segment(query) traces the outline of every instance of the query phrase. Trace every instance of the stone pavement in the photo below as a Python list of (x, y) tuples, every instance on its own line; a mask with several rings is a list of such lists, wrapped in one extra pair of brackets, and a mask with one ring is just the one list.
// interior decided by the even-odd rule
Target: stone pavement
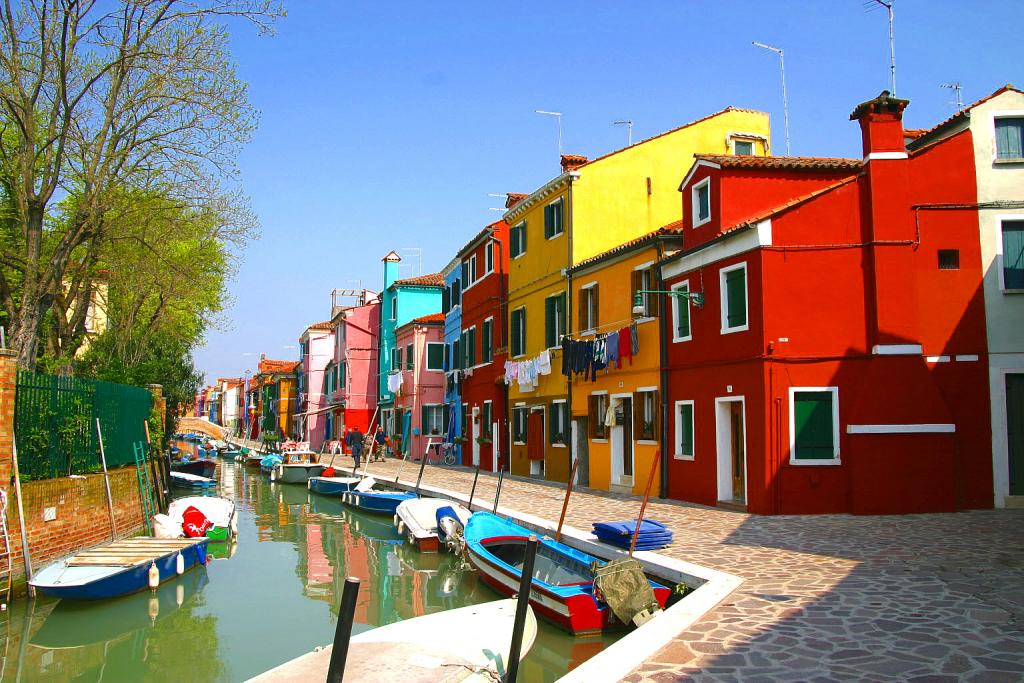
[[(912, 681), (916, 683), (1024, 681), (1024, 510), (976, 511), (952, 514), (864, 517), (841, 515), (764, 517), (657, 499), (649, 502), (647, 515), (672, 527), (675, 541), (663, 554), (735, 574), (745, 580), (736, 592), (625, 679), (630, 682), (707, 681)], [(585, 531), (593, 521), (631, 518), (640, 510), (637, 498), (588, 489), (574, 490), (565, 523)], [(561, 508), (564, 486), (506, 477), (501, 494), (501, 504), (557, 521)], [(426, 484), (469, 493), (472, 471), (429, 465), (423, 478)], [(493, 501), (497, 478), (481, 473), (476, 498)], [(370, 464), (368, 473), (394, 479), (398, 463)], [(416, 480), (418, 462), (403, 465), (402, 481)]]

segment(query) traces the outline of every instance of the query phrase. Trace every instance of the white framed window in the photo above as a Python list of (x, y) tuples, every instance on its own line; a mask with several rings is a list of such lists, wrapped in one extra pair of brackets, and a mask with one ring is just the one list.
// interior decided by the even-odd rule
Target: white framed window
[(444, 356), (446, 345), (442, 342), (428, 342), (426, 345), (426, 369), (429, 371), (444, 371)]
[(550, 349), (557, 347), (561, 344), (561, 338), (565, 334), (566, 314), (566, 295), (564, 291), (547, 297), (545, 301), (545, 348)]
[(563, 447), (567, 446), (569, 438), (568, 425), (568, 404), (566, 400), (561, 399), (551, 401), (548, 421), (549, 429), (549, 442), (552, 446)]
[(522, 255), (526, 250), (526, 230), (527, 224), (525, 220), (510, 228), (510, 258), (515, 259)]
[(749, 330), (747, 283), (747, 271), (746, 262), (722, 268), (720, 272), (721, 326), (721, 334), (727, 334)]
[(521, 307), (511, 311), (510, 318), (510, 351), (513, 358), (525, 355), (526, 339), (526, 307)]
[(493, 359), (493, 317), (489, 317), (483, 320), (481, 338), (481, 362), (486, 363), (490, 363)]
[(710, 221), (711, 219), (711, 201), (710, 176), (693, 185), (691, 189), (692, 227), (696, 228)]
[(558, 198), (544, 207), (545, 235), (545, 239), (552, 239), (560, 235), (564, 232), (563, 216), (563, 206), (562, 197)]
[(478, 270), (477, 265), (477, 258), (476, 254), (473, 254), (470, 259), (469, 264), (469, 284), (471, 285), (476, 283), (479, 278)]
[(422, 406), (421, 429), (422, 435), (439, 435), (443, 433), (444, 429), (443, 420), (444, 404), (426, 404)]
[[(672, 296), (673, 316), (673, 342), (682, 342), (692, 340), (691, 317), (691, 304), (689, 296)], [(690, 294), (689, 283), (688, 279), (671, 286), (670, 290)]]
[(599, 287), (597, 282), (591, 282), (580, 288), (579, 319), (578, 323), (580, 332), (593, 331), (597, 329), (599, 325)]
[(602, 392), (593, 392), (588, 398), (588, 434), (591, 439), (598, 440), (607, 440), (609, 427), (607, 424), (608, 419), (609, 397), (606, 390)]
[(659, 403), (659, 392), (654, 388), (640, 388), (633, 394), (634, 428), (634, 439), (640, 442), (656, 442), (659, 437), (660, 426)]
[(1017, 292), (1024, 291), (1024, 214), (1018, 215), (1002, 215), (996, 218), (1000, 226), (999, 242), (997, 246), (1000, 286), (1003, 291)]
[(733, 150), (733, 154), (739, 156), (753, 156), (755, 152), (755, 140), (737, 138), (733, 138), (732, 142)]
[(493, 241), (488, 241), (485, 246), (485, 273), (488, 274), (494, 272), (494, 245)]
[(657, 280), (656, 267), (652, 261), (633, 267), (630, 304), (631, 311), (638, 294), (640, 297), (643, 310), (638, 313), (634, 311), (633, 315), (645, 319), (656, 317), (660, 315), (660, 294), (651, 293), (656, 289)]
[(527, 436), (527, 424), (529, 409), (524, 406), (519, 406), (512, 409), (513, 429), (513, 443), (517, 445), (525, 445)]
[(840, 463), (840, 435), (838, 397), (838, 387), (789, 387), (790, 465), (835, 465)]
[(482, 403), (481, 414), (481, 424), (480, 435), (485, 438), (490, 439), (492, 438), (493, 420), (492, 401), (487, 400)]
[(997, 111), (993, 116), (995, 162), (1024, 162), (1024, 110)]
[(398, 305), (397, 298), (397, 294), (392, 297), (391, 304), (391, 320), (397, 320)]
[(674, 458), (681, 460), (695, 460), (694, 400), (680, 400), (675, 402), (674, 416), (675, 420), (675, 447)]

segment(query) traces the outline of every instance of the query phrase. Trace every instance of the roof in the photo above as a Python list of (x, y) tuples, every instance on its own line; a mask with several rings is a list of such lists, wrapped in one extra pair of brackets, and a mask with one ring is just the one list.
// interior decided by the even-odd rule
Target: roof
[(512, 208), (513, 206), (529, 196), (529, 194), (525, 193), (513, 193), (511, 192), (506, 194), (506, 203), (505, 205), (506, 209)]
[(258, 373), (266, 375), (270, 374), (289, 373), (294, 372), (299, 365), (299, 361), (289, 361), (266, 359), (259, 361)]
[(308, 326), (307, 330), (329, 331), (333, 330), (333, 325), (331, 321), (323, 321)]
[(919, 138), (927, 133), (929, 129), (914, 129), (904, 128), (904, 138), (913, 139)]
[(414, 277), (395, 280), (392, 286), (417, 286), (428, 287), (435, 286), (440, 287), (444, 285), (443, 275), (438, 272)]
[(964, 119), (969, 118), (970, 114), (970, 110), (1005, 92), (1012, 91), (1020, 93), (1024, 92), (1010, 84), (1006, 84), (994, 92), (965, 107), (952, 116), (927, 130), (920, 137), (925, 137)]
[(863, 163), (861, 159), (816, 157), (766, 156), (750, 156), (694, 154), (696, 159), (714, 163), (723, 168), (790, 170), (858, 171)]
[(443, 324), (445, 321), (445, 313), (434, 313), (416, 318), (406, 324), (434, 324), (438, 323)]
[(617, 246), (611, 249), (586, 259), (570, 268), (570, 272), (575, 273), (599, 262), (607, 260), (615, 256), (629, 251), (634, 248), (656, 241), (657, 237), (672, 236), (683, 236), (683, 221), (679, 220), (669, 224)]
[(467, 253), (478, 244), (480, 240), (492, 233), (502, 221), (498, 221), (487, 226), (480, 231), (461, 248), (456, 253), (458, 258), (460, 258)]

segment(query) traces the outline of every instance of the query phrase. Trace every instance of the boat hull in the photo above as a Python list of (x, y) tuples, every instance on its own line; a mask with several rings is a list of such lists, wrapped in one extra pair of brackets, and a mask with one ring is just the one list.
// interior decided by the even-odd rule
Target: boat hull
[(310, 477), (307, 484), (310, 491), (320, 494), (338, 496), (351, 490), (361, 479), (357, 477), (330, 477), (317, 476)]
[(297, 464), (286, 464), (282, 463), (274, 466), (271, 471), (271, 481), (275, 481), (283, 483), (299, 483), (304, 484), (308, 482), (311, 477), (319, 476), (325, 469), (324, 465), (311, 463)]
[(172, 471), (182, 472), (206, 478), (213, 478), (215, 473), (217, 464), (215, 460), (202, 460), (183, 462), (172, 462), (171, 467)]
[[(36, 575), (31, 583), (39, 593), (50, 597), (73, 600), (97, 600), (113, 598), (138, 592), (149, 587), (148, 580), (150, 564), (146, 563), (126, 568), (95, 580), (80, 584), (63, 585), (49, 581), (50, 571), (59, 576), (62, 567), (67, 568), (66, 560), (61, 560), (50, 565)], [(180, 551), (183, 558), (185, 572), (201, 564), (205, 565), (207, 555), (206, 550), (209, 539), (203, 538)], [(154, 560), (153, 564), (159, 569), (160, 584), (177, 576), (176, 565), (176, 557), (179, 551), (173, 551)]]
[(346, 504), (371, 513), (378, 514), (395, 515), (398, 506), (401, 502), (415, 498), (415, 494), (407, 493), (374, 491), (362, 492), (353, 490), (343, 494), (342, 499)]

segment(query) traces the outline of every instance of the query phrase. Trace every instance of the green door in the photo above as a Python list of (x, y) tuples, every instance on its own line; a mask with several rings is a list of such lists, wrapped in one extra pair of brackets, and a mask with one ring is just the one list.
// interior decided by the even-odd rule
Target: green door
[(1009, 476), (1009, 495), (1024, 495), (1024, 374), (1006, 374), (1007, 433)]

